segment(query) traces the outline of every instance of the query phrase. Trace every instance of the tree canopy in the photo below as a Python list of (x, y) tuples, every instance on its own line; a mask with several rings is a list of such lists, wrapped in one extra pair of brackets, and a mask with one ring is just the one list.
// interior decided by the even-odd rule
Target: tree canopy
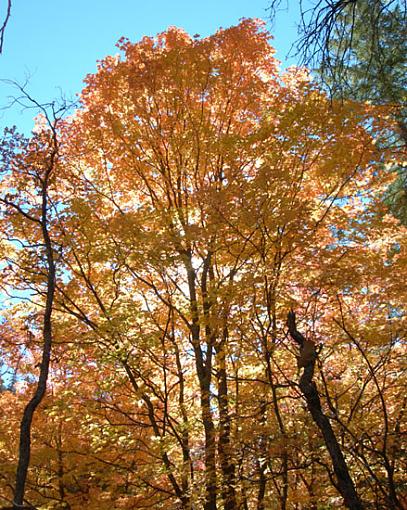
[(87, 76), (79, 107), (70, 117), (39, 116), (33, 137), (27, 140), (9, 129), (2, 138), (1, 245), (3, 261), (2, 291), (7, 300), (1, 324), (0, 347), (8, 373), (0, 399), (3, 419), (0, 424), (0, 495), (6, 505), (15, 501), (15, 471), (18, 459), (18, 425), (45, 366), (46, 319), (52, 323), (48, 389), (33, 418), (31, 458), (23, 501), (39, 509), (63, 508), (256, 509), (366, 507), (402, 509), (405, 499), (405, 457), (401, 437), (405, 406), (405, 306), (406, 231), (387, 211), (381, 195), (393, 179), (385, 167), (394, 164), (396, 152), (377, 143), (392, 126), (388, 105), (332, 100), (311, 81), (305, 69), (293, 68), (281, 74), (263, 22), (245, 19), (238, 25), (202, 39), (175, 28), (134, 43), (124, 39), (119, 42), (120, 55), (99, 61), (97, 73)]
[[(341, 0), (331, 1), (321, 0), (311, 7), (304, 2), (300, 2), (301, 22), (299, 26), (299, 38), (293, 46), (296, 54), (302, 64), (312, 67), (323, 86), (328, 89), (331, 96), (337, 99), (352, 99), (358, 101), (366, 101), (376, 104), (388, 104), (394, 107), (392, 114), (396, 121), (392, 134), (386, 137), (384, 143), (407, 147), (406, 95), (407, 36), (406, 29), (407, 5), (405, 0)], [(385, 199), (391, 207), (392, 213), (406, 225), (407, 221), (407, 177), (404, 162), (400, 162), (394, 169), (398, 177), (386, 193)], [(270, 4), (271, 17), (275, 19), (282, 0), (273, 0)]]

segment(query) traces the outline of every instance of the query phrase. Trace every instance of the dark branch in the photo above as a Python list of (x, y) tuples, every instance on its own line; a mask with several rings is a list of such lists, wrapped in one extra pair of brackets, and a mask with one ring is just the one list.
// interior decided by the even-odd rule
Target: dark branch
[(12, 4), (11, 0), (8, 0), (7, 7), (6, 15), (1, 27), (0, 28), (0, 54), (1, 54), (3, 50), (4, 38), (5, 30), (9, 21), (11, 14), (11, 8)]
[(305, 337), (297, 330), (296, 323), (296, 316), (294, 311), (290, 310), (287, 317), (287, 324), (289, 331), (290, 335), (297, 344), (301, 347), (302, 347), (305, 341)]

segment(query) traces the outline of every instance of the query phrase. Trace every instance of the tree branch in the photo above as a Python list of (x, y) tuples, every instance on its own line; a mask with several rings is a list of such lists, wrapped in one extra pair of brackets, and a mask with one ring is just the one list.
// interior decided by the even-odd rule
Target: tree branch
[(4, 39), (5, 30), (9, 21), (11, 14), (11, 8), (12, 4), (11, 0), (8, 0), (7, 5), (7, 9), (5, 18), (0, 28), (0, 53), (1, 55), (3, 51)]

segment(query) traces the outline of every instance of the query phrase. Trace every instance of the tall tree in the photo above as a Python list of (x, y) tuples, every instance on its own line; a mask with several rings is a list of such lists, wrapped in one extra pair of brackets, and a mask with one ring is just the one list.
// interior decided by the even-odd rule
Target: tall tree
[[(271, 508), (287, 509), (299, 505), (342, 505), (340, 482), (318, 429), (314, 427), (303, 402), (292, 343), (287, 340), (286, 316), (291, 307), (297, 310), (298, 329), (311, 341), (319, 337), (324, 346), (315, 363), (315, 382), (324, 416), (340, 441), (343, 458), (360, 498), (379, 507), (387, 503), (393, 487), (397, 497), (401, 491), (402, 455), (396, 447), (403, 413), (403, 375), (400, 364), (405, 321), (403, 310), (406, 289), (399, 283), (406, 263), (402, 228), (382, 211), (381, 194), (391, 179), (378, 162), (391, 161), (392, 153), (373, 141), (388, 129), (388, 108), (331, 100), (313, 84), (304, 70), (294, 69), (279, 75), (267, 32), (260, 21), (246, 20), (201, 40), (175, 28), (137, 43), (121, 40), (121, 55), (101, 60), (97, 73), (88, 77), (78, 111), (59, 128), (58, 186), (52, 187), (52, 235), (59, 252), (53, 315), (55, 354), (50, 390), (38, 415), (38, 433), (28, 487), (30, 500), (39, 505), (48, 499), (75, 508), (153, 507), (166, 509)], [(18, 378), (27, 377), (28, 388), (0, 395), (3, 408), (17, 407), (28, 391), (37, 353), (39, 315), (35, 303), (23, 308), (11, 307), (0, 326), (2, 347), (10, 352), (10, 364), (16, 367), (20, 341), (28, 349)], [(24, 282), (35, 288), (40, 260), (31, 256), (24, 260)], [(0, 455), (10, 463), (15, 457), (11, 434), (0, 427)], [(23, 238), (25, 224), (3, 216), (2, 231), (12, 228), (16, 238)], [(8, 242), (2, 248), (17, 269), (24, 255)], [(28, 322), (35, 341), (24, 340), (23, 322)], [(19, 274), (16, 270), (7, 284), (17, 287)], [(75, 430), (68, 432), (64, 419), (75, 420)], [(5, 475), (2, 492), (8, 497), (10, 481)]]
[(6, 130), (1, 147), (2, 179), (2, 194), (0, 201), (4, 207), (3, 218), (7, 218), (4, 233), (13, 244), (14, 235), (23, 252), (23, 271), (30, 271), (25, 264), (30, 256), (34, 256), (38, 264), (36, 269), (40, 276), (40, 289), (38, 293), (43, 301), (42, 328), (42, 353), (37, 386), (32, 397), (25, 407), (20, 427), (19, 451), (15, 490), (13, 503), (16, 508), (23, 508), (26, 481), (31, 452), (31, 429), (35, 411), (45, 396), (53, 341), (52, 322), (56, 275), (55, 248), (51, 236), (49, 227), (53, 204), (50, 203), (50, 188), (57, 166), (59, 151), (58, 124), (66, 110), (65, 106), (60, 107), (50, 106), (50, 113), (46, 107), (35, 102), (22, 88), (23, 97), (40, 110), (40, 114), (35, 135), (29, 140), (19, 135), (13, 130)]

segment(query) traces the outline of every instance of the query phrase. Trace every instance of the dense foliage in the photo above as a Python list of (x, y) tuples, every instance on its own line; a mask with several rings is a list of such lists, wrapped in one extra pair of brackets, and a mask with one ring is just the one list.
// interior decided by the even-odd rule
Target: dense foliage
[[(298, 39), (293, 45), (300, 62), (314, 69), (322, 87), (326, 88), (334, 99), (349, 99), (393, 106), (394, 127), (381, 142), (387, 146), (392, 145), (406, 149), (407, 141), (406, 94), (407, 36), (407, 0), (321, 0), (311, 5), (306, 2), (300, 2), (300, 15), (301, 21), (298, 28)], [(397, 177), (387, 191), (384, 198), (394, 216), (407, 225), (407, 174), (405, 163), (401, 162), (393, 168)], [(270, 0), (270, 14), (274, 19), (281, 4), (281, 0)]]
[(375, 143), (391, 128), (389, 109), (350, 101), (333, 103), (311, 83), (305, 70), (293, 68), (280, 75), (266, 29), (259, 21), (247, 20), (202, 40), (175, 28), (135, 44), (123, 39), (119, 45), (122, 55), (101, 60), (97, 73), (87, 77), (79, 109), (64, 121), (41, 117), (30, 141), (9, 130), (2, 139), (1, 239), (4, 305), (0, 339), (4, 373), (0, 404), (0, 495), (4, 504), (12, 504), (18, 452), (18, 431), (24, 407), (36, 388), (39, 368), (43, 370), (44, 316), (50, 293), (50, 259), (43, 232), (49, 233), (56, 270), (52, 310), (52, 352), (47, 394), (35, 412), (32, 430), (32, 453), (25, 494), (27, 502), (41, 509), (181, 508), (186, 509), (329, 509), (343, 506), (327, 446), (306, 405), (298, 383), (300, 373), (308, 364), (287, 332), (287, 313), (295, 309), (299, 331), (319, 346), (314, 375), (325, 416), (329, 418), (360, 498), (367, 508), (404, 508), (406, 461), (401, 435), (405, 409), (405, 275), (406, 263), (405, 230), (386, 210), (381, 197), (393, 178), (386, 169), (398, 156)]

